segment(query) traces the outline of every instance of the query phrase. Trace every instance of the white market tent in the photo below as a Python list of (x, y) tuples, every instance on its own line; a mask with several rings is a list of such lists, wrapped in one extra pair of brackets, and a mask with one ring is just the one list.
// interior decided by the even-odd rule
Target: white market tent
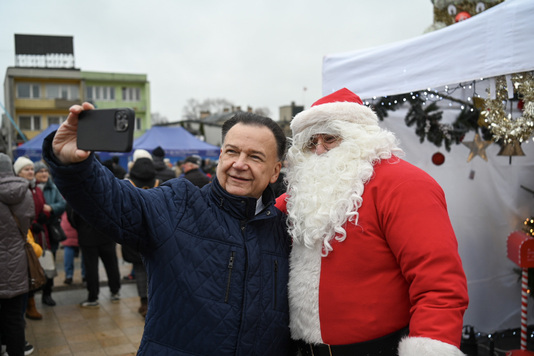
[[(521, 229), (524, 220), (534, 215), (534, 196), (520, 186), (534, 190), (534, 144), (531, 140), (521, 146), (526, 156), (514, 156), (511, 163), (508, 156), (498, 156), (500, 146), (493, 144), (486, 148), (487, 162), (478, 156), (467, 162), (470, 149), (464, 145), (453, 145), (449, 153), (426, 141), (421, 144), (412, 127), (407, 127), (404, 121), (406, 109), (389, 113), (381, 125), (396, 133), (406, 154), (405, 159), (423, 169), (433, 176), (444, 189), (447, 199), (449, 214), (459, 242), (459, 249), (468, 281), (470, 304), (464, 319), (464, 324), (474, 326), (476, 330), (486, 333), (520, 326), (520, 311), (521, 289), (515, 264), (507, 258), (507, 237), (511, 232)], [(534, 70), (534, 0), (508, 0), (467, 20), (412, 39), (374, 48), (352, 52), (326, 55), (323, 62), (323, 94), (327, 95), (345, 86), (363, 99), (372, 101), (374, 97), (381, 97), (440, 88), (478, 81), (478, 93), (484, 98), (488, 96), (482, 88), (490, 81), (481, 79)], [(439, 151), (445, 155), (445, 164), (438, 166), (432, 164), (431, 155)], [(529, 298), (529, 325), (534, 319), (534, 298)], [(463, 142), (473, 141), (474, 131), (469, 131)]]
[(326, 55), (323, 61), (323, 94), (328, 94), (345, 87), (354, 91), (362, 98), (407, 93), (418, 90), (437, 87), (507, 74), (534, 70), (534, 2), (530, 0), (508, 0), (467, 20), (421, 36), (416, 38), (387, 45), (355, 52)]

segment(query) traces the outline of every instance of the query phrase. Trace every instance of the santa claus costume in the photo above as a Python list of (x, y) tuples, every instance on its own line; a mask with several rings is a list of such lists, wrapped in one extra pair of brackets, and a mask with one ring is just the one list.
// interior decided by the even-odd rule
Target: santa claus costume
[[(319, 100), (311, 108), (296, 115), (292, 122), (293, 144), (287, 156), (289, 166), (287, 174), (288, 193), (278, 199), (277, 206), (288, 214), (289, 231), (293, 239), (289, 281), (290, 325), (292, 338), (298, 340), (301, 355), (391, 355), (410, 356), (463, 355), (460, 349), (464, 313), (468, 304), (467, 283), (458, 252), (458, 244), (448, 216), (444, 192), (434, 179), (418, 168), (401, 159), (402, 154), (392, 133), (379, 127), (377, 117), (371, 109), (363, 105), (359, 97), (345, 88)], [(316, 135), (327, 135), (337, 138), (339, 142), (328, 147), (327, 152), (319, 155), (310, 149), (309, 140)]]

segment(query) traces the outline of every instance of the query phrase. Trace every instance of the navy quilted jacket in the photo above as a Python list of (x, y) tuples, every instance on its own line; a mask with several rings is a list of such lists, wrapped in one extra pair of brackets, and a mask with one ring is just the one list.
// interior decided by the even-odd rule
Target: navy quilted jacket
[(225, 192), (216, 180), (200, 190), (185, 179), (173, 179), (159, 187), (147, 190), (136, 188), (129, 182), (117, 179), (91, 155), (85, 162), (62, 167), (51, 153), (51, 135), (45, 140), (43, 152), (56, 184), (71, 206), (91, 223), (120, 243), (134, 246), (142, 252), (149, 276), (149, 305), (144, 332), (138, 355), (243, 355), (287, 355), (289, 344), (289, 325), (287, 292), (289, 244), (284, 215), (273, 206), (274, 196), (269, 188), (264, 194), (264, 202), (268, 207), (255, 216), (256, 199), (233, 196)]

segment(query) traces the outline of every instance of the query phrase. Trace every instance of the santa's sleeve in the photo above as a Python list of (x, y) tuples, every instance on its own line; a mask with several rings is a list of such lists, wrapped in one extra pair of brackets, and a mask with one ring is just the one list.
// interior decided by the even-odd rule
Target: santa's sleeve
[(462, 335), (463, 317), (468, 305), (467, 283), (458, 251), (458, 244), (448, 215), (443, 189), (429, 176), (423, 174), (414, 176), (399, 182), (389, 191), (390, 195), (382, 199), (384, 206), (382, 220), (388, 244), (395, 255), (404, 276), (409, 284), (409, 295), (411, 304), (410, 335), (399, 345), (399, 356), (464, 355), (459, 349)]

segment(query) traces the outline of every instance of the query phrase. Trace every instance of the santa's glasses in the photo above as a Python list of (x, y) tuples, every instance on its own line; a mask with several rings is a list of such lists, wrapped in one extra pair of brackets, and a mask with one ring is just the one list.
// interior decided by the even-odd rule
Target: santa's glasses
[(315, 151), (319, 145), (322, 145), (325, 150), (328, 151), (338, 145), (341, 138), (340, 136), (327, 134), (317, 134), (312, 136), (311, 136), (309, 140), (303, 145), (303, 150), (310, 151)]

